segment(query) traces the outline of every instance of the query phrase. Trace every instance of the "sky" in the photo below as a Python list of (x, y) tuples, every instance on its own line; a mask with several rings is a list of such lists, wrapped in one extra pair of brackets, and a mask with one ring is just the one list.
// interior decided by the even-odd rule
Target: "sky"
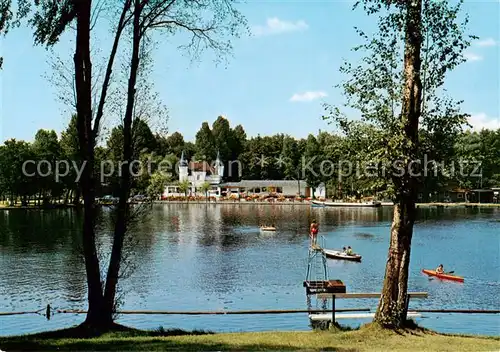
[[(211, 123), (220, 115), (225, 116), (233, 127), (241, 123), (249, 136), (284, 133), (301, 139), (311, 133), (315, 134), (320, 130), (331, 131), (335, 128), (320, 117), (324, 114), (323, 103), (341, 105), (344, 100), (339, 90), (333, 87), (344, 78), (339, 71), (342, 61), (354, 58), (351, 48), (361, 43), (353, 27), (371, 30), (374, 22), (360, 10), (352, 11), (352, 0), (344, 1), (248, 1), (240, 9), (247, 19), (253, 35), (233, 40), (234, 50), (227, 66), (216, 66), (208, 52), (197, 62), (193, 63), (170, 42), (160, 42), (153, 55), (155, 63), (152, 80), (161, 100), (169, 109), (168, 132), (180, 131), (187, 140), (193, 140), (203, 121)], [(31, 141), (38, 129), (55, 129), (59, 134), (69, 123), (68, 109), (57, 98), (57, 87), (45, 78), (52, 73), (48, 59), (51, 53), (44, 48), (33, 46), (32, 31), (20, 27), (1, 40), (0, 49), (4, 59), (3, 69), (0, 73), (0, 141), (13, 138)], [(469, 32), (480, 37), (466, 52), (467, 61), (449, 75), (446, 84), (452, 97), (463, 100), (463, 111), (471, 114), (470, 123), (476, 128), (500, 128), (500, 1), (496, 0), (465, 1), (464, 10), (470, 17)], [(61, 57), (71, 60), (72, 44), (67, 35), (53, 48)], [(111, 45), (109, 36), (104, 31), (98, 43), (105, 50)]]

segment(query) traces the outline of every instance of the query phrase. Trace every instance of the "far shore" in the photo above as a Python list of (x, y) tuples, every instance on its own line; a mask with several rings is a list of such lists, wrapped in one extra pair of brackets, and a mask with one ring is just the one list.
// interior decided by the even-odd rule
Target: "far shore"
[[(182, 204), (203, 205), (208, 204), (217, 205), (215, 204), (224, 205), (258, 205), (281, 206), (311, 206), (311, 202), (307, 201), (299, 202), (301, 201), (281, 202), (253, 201), (223, 200), (225, 201), (212, 201), (208, 202), (203, 200), (181, 201), (175, 201), (159, 200), (153, 202), (156, 204)], [(500, 203), (440, 203), (436, 202), (434, 203), (417, 203), (416, 206), (419, 207), (461, 207), (465, 208), (486, 207), (496, 207), (500, 208)], [(382, 202), (381, 207), (389, 207), (395, 205), (391, 202)], [(355, 205), (360, 203), (351, 203)]]
[[(211, 201), (199, 200), (181, 201), (156, 200), (152, 203), (157, 204), (210, 205), (223, 205), (227, 206), (254, 205), (281, 206), (303, 206), (301, 207), (311, 206), (311, 201), (305, 201), (272, 202), (264, 201), (225, 200)], [(500, 203), (446, 203), (435, 202), (431, 203), (416, 203), (417, 208), (429, 208), (433, 207), (438, 208), (500, 208)], [(60, 204), (48, 206), (37, 206), (33, 205), (27, 206), (9, 206), (4, 204), (0, 204), (0, 211), (5, 210), (46, 210), (59, 209), (78, 208), (73, 204)], [(381, 207), (389, 207), (395, 205), (390, 202), (382, 202)], [(355, 205), (360, 203), (351, 203)], [(105, 207), (110, 205), (101, 205)], [(342, 208), (340, 205), (336, 208)]]

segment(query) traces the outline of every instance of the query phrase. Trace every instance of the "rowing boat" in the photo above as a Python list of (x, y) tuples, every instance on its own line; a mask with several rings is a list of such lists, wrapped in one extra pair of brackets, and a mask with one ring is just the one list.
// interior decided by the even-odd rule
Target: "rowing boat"
[(422, 272), (427, 275), (439, 278), (440, 279), (450, 280), (460, 282), (464, 282), (464, 278), (459, 276), (452, 275), (448, 273), (438, 273), (434, 270), (423, 269)]
[(361, 255), (355, 254), (350, 255), (342, 251), (336, 250), (323, 249), (324, 254), (329, 258), (344, 260), (360, 262), (362, 257)]

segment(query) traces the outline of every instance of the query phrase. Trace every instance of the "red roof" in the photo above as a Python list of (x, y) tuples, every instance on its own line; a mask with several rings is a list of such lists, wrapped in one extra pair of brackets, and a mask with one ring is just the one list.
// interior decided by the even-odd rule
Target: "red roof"
[(211, 166), (208, 162), (204, 161), (202, 162), (190, 162), (188, 166), (189, 170), (194, 171), (204, 171), (211, 174), (215, 174), (216, 172), (215, 168)]

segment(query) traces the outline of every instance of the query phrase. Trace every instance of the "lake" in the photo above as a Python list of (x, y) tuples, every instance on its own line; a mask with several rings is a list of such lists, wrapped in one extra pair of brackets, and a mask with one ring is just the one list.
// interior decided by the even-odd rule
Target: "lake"
[[(307, 309), (305, 291), (302, 285), (306, 275), (309, 221), (314, 218), (320, 223), (320, 234), (324, 236), (327, 248), (338, 248), (349, 245), (364, 257), (361, 263), (327, 260), (330, 279), (341, 279), (346, 284), (348, 292), (376, 292), (381, 290), (387, 254), (392, 208), (310, 208), (306, 206), (242, 205), (234, 204), (210, 205), (157, 204), (132, 228), (127, 245), (131, 253), (127, 259), (125, 278), (121, 283), (122, 310), (202, 310)], [(429, 292), (429, 299), (412, 301), (409, 308), (448, 309), (500, 309), (500, 208), (429, 208), (420, 210), (412, 245), (409, 290)], [(73, 210), (11, 210), (0, 212), (0, 312), (40, 310), (48, 304), (57, 309), (86, 309), (85, 271), (80, 250), (81, 215)], [(226, 316), (130, 315), (120, 317), (120, 323), (144, 329), (165, 328), (199, 329), (223, 331), (310, 330), (307, 314), (285, 315), (230, 315)], [(443, 332), (500, 335), (500, 315), (450, 314), (424, 314), (416, 321), (423, 326)], [(83, 321), (84, 315), (56, 314), (48, 321), (40, 315), (0, 316), (0, 335), (22, 334), (67, 327)], [(431, 279), (421, 273), (421, 268), (434, 268), (442, 263), (446, 269), (465, 277), (464, 284)], [(99, 234), (102, 249), (110, 242), (109, 212), (104, 209)], [(369, 307), (376, 310), (376, 300), (338, 300), (337, 307)], [(273, 223), (277, 226), (277, 233), (260, 233), (259, 225)], [(342, 321), (346, 324), (356, 326), (367, 321)]]

